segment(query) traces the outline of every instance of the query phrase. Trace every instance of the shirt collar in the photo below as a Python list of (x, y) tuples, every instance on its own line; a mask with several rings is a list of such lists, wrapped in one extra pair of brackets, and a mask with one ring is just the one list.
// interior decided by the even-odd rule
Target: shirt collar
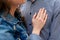
[(0, 15), (3, 19), (11, 23), (16, 24), (18, 21), (19, 23), (19, 20), (11, 15), (10, 13), (6, 14), (8, 15), (4, 17), (5, 12), (1, 12)]

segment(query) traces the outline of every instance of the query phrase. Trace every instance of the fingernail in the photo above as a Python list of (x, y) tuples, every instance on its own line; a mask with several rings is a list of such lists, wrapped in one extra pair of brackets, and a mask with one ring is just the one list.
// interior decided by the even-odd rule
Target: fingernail
[(46, 13), (46, 10), (45, 11)]

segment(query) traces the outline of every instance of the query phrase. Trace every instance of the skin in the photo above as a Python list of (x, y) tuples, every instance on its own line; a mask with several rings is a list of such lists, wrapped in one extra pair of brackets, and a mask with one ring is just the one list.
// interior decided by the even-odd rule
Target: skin
[[(39, 35), (40, 33), (40, 32), (44, 26), (46, 22), (48, 14), (47, 16), (46, 11), (44, 8), (41, 8), (38, 13), (35, 13), (32, 19), (33, 30), (32, 33), (33, 34)], [(18, 6), (19, 5), (23, 4), (23, 2), (24, 4), (26, 0), (7, 0), (7, 4), (8, 2), (10, 4), (11, 10), (10, 8), (10, 13), (13, 17), (14, 15), (14, 13), (16, 9)], [(6, 0), (5, 0), (5, 1), (6, 1)]]
[(46, 22), (48, 14), (47, 16), (46, 11), (44, 8), (41, 8), (38, 13), (39, 14), (35, 13), (32, 19), (32, 21), (33, 29), (32, 34), (35, 34), (40, 35), (40, 32), (44, 26)]
[(11, 15), (14, 16), (14, 13), (16, 9), (18, 6), (19, 5), (23, 4), (23, 2), (24, 4), (26, 0), (4, 0), (6, 1), (9, 6), (10, 4), (11, 9), (10, 10)]

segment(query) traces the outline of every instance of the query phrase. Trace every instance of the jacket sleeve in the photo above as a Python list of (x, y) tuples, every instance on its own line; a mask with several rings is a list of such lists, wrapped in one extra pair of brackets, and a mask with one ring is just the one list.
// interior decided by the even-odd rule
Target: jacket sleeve
[(43, 40), (40, 36), (35, 34), (31, 34), (30, 36), (30, 40)]

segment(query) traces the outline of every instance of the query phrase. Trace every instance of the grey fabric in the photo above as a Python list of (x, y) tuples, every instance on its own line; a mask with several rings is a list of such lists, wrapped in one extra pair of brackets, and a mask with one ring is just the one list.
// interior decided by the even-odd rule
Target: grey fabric
[(30, 10), (27, 14), (26, 12), (25, 15), (24, 15), (26, 20), (28, 29), (31, 34), (32, 31), (32, 22), (31, 24), (32, 20), (31, 22), (32, 18), (32, 17), (36, 11), (38, 14), (39, 9), (44, 7), (47, 11), (48, 17), (47, 21), (44, 27), (41, 32), (40, 37), (45, 40), (60, 40), (60, 0), (38, 0), (34, 3), (32, 5), (31, 2), (27, 4), (30, 5), (31, 3), (31, 5), (29, 9), (27, 10), (31, 9)]

